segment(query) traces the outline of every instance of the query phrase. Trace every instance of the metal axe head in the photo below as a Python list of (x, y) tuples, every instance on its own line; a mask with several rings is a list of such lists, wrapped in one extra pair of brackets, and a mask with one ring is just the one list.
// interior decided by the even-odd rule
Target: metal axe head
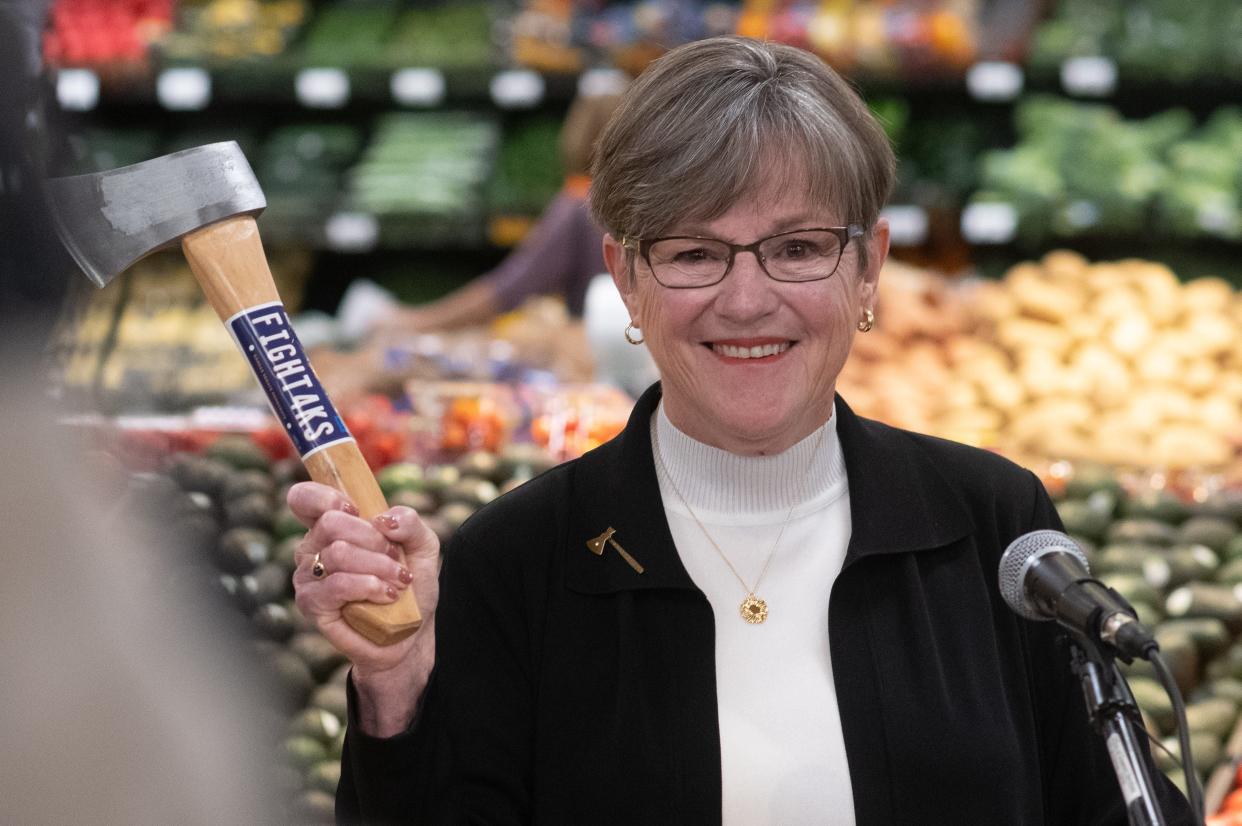
[(186, 234), (234, 215), (259, 213), (266, 205), (265, 197), (238, 143), (230, 141), (196, 147), (118, 169), (50, 180), (48, 187), (59, 234), (70, 253), (88, 277), (101, 288), (141, 258), (179, 241)]

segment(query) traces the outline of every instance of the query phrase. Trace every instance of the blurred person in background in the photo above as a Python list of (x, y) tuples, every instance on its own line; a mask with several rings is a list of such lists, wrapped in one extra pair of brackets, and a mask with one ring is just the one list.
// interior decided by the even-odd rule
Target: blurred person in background
[(552, 295), (564, 298), (571, 317), (582, 318), (590, 279), (606, 272), (600, 246), (603, 235), (590, 214), (588, 198), (590, 185), (589, 170), (594, 144), (620, 99), (619, 94), (579, 95), (571, 105), (561, 132), (560, 146), (565, 178), (564, 185), (520, 244), (496, 268), (438, 300), (417, 306), (395, 307), (377, 321), (378, 330), (393, 334), (428, 332), (486, 323), (499, 314), (515, 309), (531, 296)]
[[(0, 418), (7, 430), (0, 442), (0, 512), (0, 663), (0, 822), (11, 824), (198, 824), (282, 822), (278, 783), (271, 773), (281, 728), (273, 728), (265, 694), (272, 687), (255, 675), (234, 610), (223, 612), (208, 599), (210, 579), (186, 575), (201, 565), (180, 547), (174, 505), (94, 451), (86, 434), (63, 428), (49, 397), (46, 346), (73, 278), (84, 281), (54, 235), (43, 194), (47, 147), (54, 145), (45, 115), (46, 93), (39, 48), (48, 3), (37, 0), (0, 0), (0, 305)], [(152, 516), (169, 528), (162, 535), (151, 531)]]

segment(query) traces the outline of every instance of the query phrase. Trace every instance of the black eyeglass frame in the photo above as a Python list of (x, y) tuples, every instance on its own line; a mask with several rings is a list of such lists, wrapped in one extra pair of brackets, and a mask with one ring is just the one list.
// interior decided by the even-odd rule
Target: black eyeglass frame
[[(790, 230), (762, 238), (750, 244), (734, 244), (721, 239), (703, 236), (666, 236), (650, 239), (645, 239), (627, 236), (622, 237), (622, 247), (635, 251), (643, 258), (656, 281), (668, 289), (700, 289), (721, 283), (731, 271), (737, 254), (741, 252), (752, 252), (765, 275), (775, 281), (782, 283), (809, 283), (830, 278), (837, 272), (850, 240), (865, 235), (865, 228), (859, 224), (850, 224), (846, 226), (828, 227), (809, 227)], [(764, 256), (760, 254), (759, 246), (773, 239), (811, 231), (825, 231), (836, 235), (840, 244), (837, 260), (833, 268), (823, 276), (804, 279), (782, 279), (772, 275), (767, 269)], [(709, 241), (726, 246), (729, 250), (729, 257), (724, 271), (720, 278), (710, 283), (690, 285), (668, 285), (659, 279), (649, 257), (650, 248), (656, 243), (670, 240), (692, 240)]]

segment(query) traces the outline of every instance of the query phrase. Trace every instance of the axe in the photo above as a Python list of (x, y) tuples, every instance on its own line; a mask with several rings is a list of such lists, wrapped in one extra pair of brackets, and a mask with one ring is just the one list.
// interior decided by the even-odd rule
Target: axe
[[(144, 256), (179, 243), (200, 286), (248, 360), (274, 411), (314, 480), (338, 489), (356, 505), (362, 517), (370, 519), (387, 509), (387, 503), (371, 471), (311, 367), (280, 300), (265, 257), (254, 216), (267, 206), (264, 195), (237, 142), (222, 142), (189, 149), (119, 169), (48, 181), (60, 237), (85, 274), (100, 288)], [(378, 645), (390, 645), (414, 633), (422, 620), (411, 589), (405, 588), (396, 603), (379, 605), (360, 601), (346, 605), (342, 613), (353, 628)]]

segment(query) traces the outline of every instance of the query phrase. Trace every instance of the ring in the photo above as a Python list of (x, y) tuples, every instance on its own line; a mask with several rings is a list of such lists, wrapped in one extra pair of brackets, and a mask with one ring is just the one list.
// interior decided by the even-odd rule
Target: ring
[(321, 553), (317, 552), (314, 557), (311, 569), (311, 573), (314, 578), (319, 579), (323, 578), (326, 574), (326, 568), (321, 558)]

